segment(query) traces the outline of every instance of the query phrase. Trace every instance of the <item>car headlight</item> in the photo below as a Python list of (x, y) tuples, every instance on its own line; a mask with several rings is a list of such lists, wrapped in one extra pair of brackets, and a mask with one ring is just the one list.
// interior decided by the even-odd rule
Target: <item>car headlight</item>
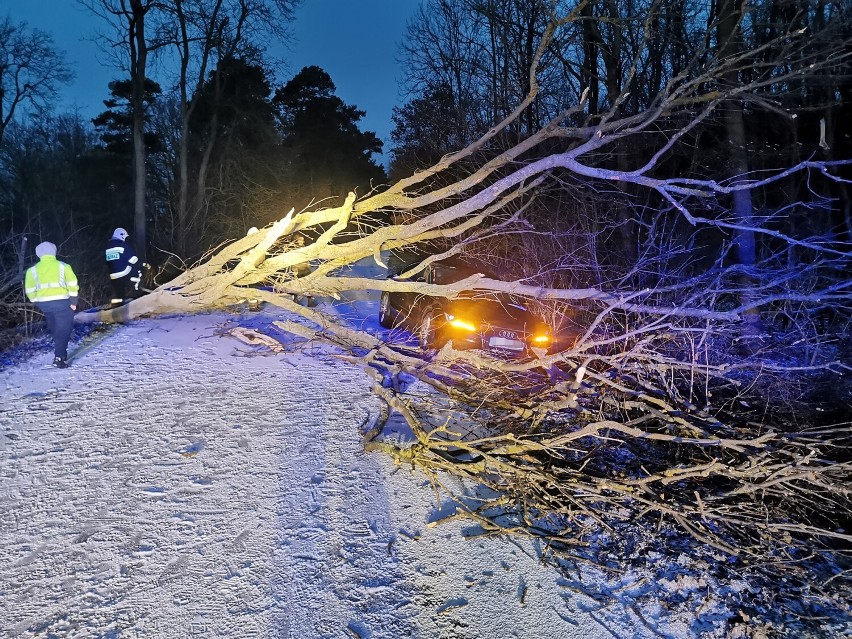
[(472, 323), (457, 317), (448, 314), (447, 316), (448, 323), (453, 327), (459, 329), (468, 331), (473, 332), (477, 331), (477, 327)]

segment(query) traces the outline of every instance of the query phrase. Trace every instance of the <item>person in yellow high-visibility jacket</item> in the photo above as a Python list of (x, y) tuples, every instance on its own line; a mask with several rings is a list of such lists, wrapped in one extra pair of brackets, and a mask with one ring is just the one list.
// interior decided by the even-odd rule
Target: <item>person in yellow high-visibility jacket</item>
[(26, 271), (24, 284), (26, 296), (45, 316), (49, 330), (54, 340), (55, 357), (53, 364), (59, 368), (67, 368), (67, 348), (73, 326), (74, 314), (76, 310), (79, 289), (77, 277), (69, 264), (57, 260), (55, 243), (43, 242), (34, 249), (40, 261)]

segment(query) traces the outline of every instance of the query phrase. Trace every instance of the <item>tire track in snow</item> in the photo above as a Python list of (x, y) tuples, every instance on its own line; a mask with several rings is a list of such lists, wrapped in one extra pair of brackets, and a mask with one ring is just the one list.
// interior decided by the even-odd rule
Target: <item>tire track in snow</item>
[[(351, 396), (329, 388), (315, 398), (317, 415), (300, 428), (285, 450), (282, 492), (295, 491), (288, 510), (281, 513), (281, 543), (278, 550), (279, 580), (283, 582), (288, 604), (279, 619), (279, 637), (325, 637), (350, 636), (353, 628), (368, 636), (402, 637), (416, 634), (406, 618), (395, 610), (406, 587), (404, 577), (387, 551), (392, 535), (388, 502), (383, 490), (383, 471), (378, 458), (365, 455), (353, 424), (360, 425), (379, 409), (374, 397), (363, 393), (356, 404)], [(354, 372), (343, 369), (340, 386), (351, 388), (363, 385)]]

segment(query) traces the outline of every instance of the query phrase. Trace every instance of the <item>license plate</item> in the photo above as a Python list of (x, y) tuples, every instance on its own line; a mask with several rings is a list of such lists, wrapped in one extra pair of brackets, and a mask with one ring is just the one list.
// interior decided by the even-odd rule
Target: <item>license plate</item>
[(489, 339), (489, 347), (520, 351), (525, 347), (522, 341), (495, 336), (490, 338)]

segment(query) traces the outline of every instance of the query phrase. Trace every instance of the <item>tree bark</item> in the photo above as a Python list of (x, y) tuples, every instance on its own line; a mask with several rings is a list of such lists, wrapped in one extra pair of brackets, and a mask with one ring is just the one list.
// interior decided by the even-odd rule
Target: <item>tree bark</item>
[[(744, 271), (741, 280), (740, 304), (750, 307), (743, 315), (742, 334), (747, 341), (761, 333), (760, 310), (750, 304), (757, 297), (756, 282), (749, 274), (756, 264), (757, 256), (751, 191), (743, 189), (734, 191), (731, 198), (732, 215), (739, 227), (733, 232), (737, 258)], [(729, 164), (734, 184), (748, 179), (749, 170), (742, 99), (734, 98), (723, 102), (724, 119), (730, 156)], [(720, 57), (724, 59), (739, 54), (742, 48), (741, 23), (744, 18), (745, 4), (742, 0), (721, 0), (719, 6), (717, 33)], [(728, 87), (737, 87), (740, 81), (738, 71), (734, 69), (724, 74), (723, 81)]]
[(148, 51), (145, 30), (145, 18), (151, 5), (143, 0), (130, 0), (131, 12), (129, 19), (129, 46), (131, 63), (130, 72), (132, 90), (131, 103), (133, 122), (132, 138), (133, 144), (134, 196), (134, 242), (140, 258), (144, 263), (147, 253), (146, 184), (146, 153), (144, 140), (145, 118), (145, 86)]

